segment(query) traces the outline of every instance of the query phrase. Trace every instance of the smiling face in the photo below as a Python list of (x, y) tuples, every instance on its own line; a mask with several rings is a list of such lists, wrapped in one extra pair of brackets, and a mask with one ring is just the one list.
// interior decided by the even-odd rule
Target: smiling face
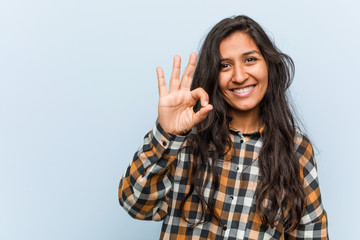
[(235, 32), (220, 42), (221, 66), (219, 76), (219, 85), (223, 98), (230, 106), (232, 115), (248, 113), (253, 113), (258, 115), (259, 111), (259, 105), (265, 94), (268, 84), (268, 75), (267, 64), (258, 47), (248, 34), (241, 32)]

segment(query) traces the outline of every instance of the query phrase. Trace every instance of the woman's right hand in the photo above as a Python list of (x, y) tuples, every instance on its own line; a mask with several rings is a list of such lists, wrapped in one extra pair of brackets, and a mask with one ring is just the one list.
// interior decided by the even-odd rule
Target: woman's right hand
[[(209, 97), (203, 88), (198, 88), (190, 91), (191, 84), (196, 65), (196, 59), (197, 57), (195, 53), (191, 53), (190, 56), (189, 62), (182, 77), (180, 83), (181, 60), (179, 56), (174, 57), (173, 69), (168, 90), (165, 82), (163, 70), (160, 66), (156, 68), (157, 72), (159, 92), (158, 119), (159, 123), (166, 132), (176, 135), (182, 135), (186, 134), (197, 124), (204, 120), (213, 107), (209, 103)], [(200, 100), (201, 108), (198, 112), (194, 112), (193, 108), (198, 100)]]

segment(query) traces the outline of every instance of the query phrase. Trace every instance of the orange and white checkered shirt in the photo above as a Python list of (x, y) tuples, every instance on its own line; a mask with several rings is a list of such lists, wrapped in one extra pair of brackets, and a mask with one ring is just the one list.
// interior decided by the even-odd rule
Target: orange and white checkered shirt
[[(250, 134), (243, 134), (238, 131), (231, 131), (232, 147), (229, 152), (218, 159), (219, 186), (215, 193), (215, 209), (223, 222), (224, 228), (214, 219), (209, 222), (200, 224), (193, 228), (180, 217), (180, 203), (190, 188), (189, 177), (192, 155), (187, 146), (187, 136), (177, 136), (165, 133), (157, 122), (153, 129), (145, 136), (143, 144), (135, 154), (133, 160), (120, 181), (119, 192), (119, 200), (121, 205), (133, 218), (148, 220), (163, 221), (160, 239), (273, 239), (328, 239), (327, 224), (327, 216), (322, 204), (315, 159), (310, 141), (302, 133), (298, 131), (294, 141), (296, 146), (296, 153), (299, 159), (301, 171), (300, 175), (303, 179), (305, 191), (307, 195), (306, 201), (307, 205), (298, 228), (292, 232), (285, 234), (283, 225), (280, 223), (274, 228), (262, 224), (261, 220), (256, 210), (255, 191), (260, 180), (259, 168), (257, 158), (261, 149), (263, 140), (262, 131)], [(185, 217), (191, 223), (200, 220), (201, 210), (197, 194), (195, 190), (184, 206)], [(205, 199), (209, 198), (211, 182), (204, 192)]]

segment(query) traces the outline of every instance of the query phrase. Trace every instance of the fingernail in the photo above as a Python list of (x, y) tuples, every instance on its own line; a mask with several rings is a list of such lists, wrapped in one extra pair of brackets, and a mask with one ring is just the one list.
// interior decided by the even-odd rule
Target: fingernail
[(208, 104), (207, 100), (206, 102), (205, 100), (203, 103), (203, 106), (207, 106)]

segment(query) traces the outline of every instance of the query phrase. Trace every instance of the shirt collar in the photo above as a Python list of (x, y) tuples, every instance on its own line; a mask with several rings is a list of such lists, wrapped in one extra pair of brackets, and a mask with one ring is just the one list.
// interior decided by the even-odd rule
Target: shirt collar
[(234, 129), (229, 123), (228, 125), (230, 132), (238, 134), (239, 133), (240, 133), (245, 136), (257, 135), (260, 134), (258, 135), (263, 136), (264, 128), (265, 130), (265, 125), (262, 125), (258, 131), (247, 133), (243, 133), (239, 130)]

